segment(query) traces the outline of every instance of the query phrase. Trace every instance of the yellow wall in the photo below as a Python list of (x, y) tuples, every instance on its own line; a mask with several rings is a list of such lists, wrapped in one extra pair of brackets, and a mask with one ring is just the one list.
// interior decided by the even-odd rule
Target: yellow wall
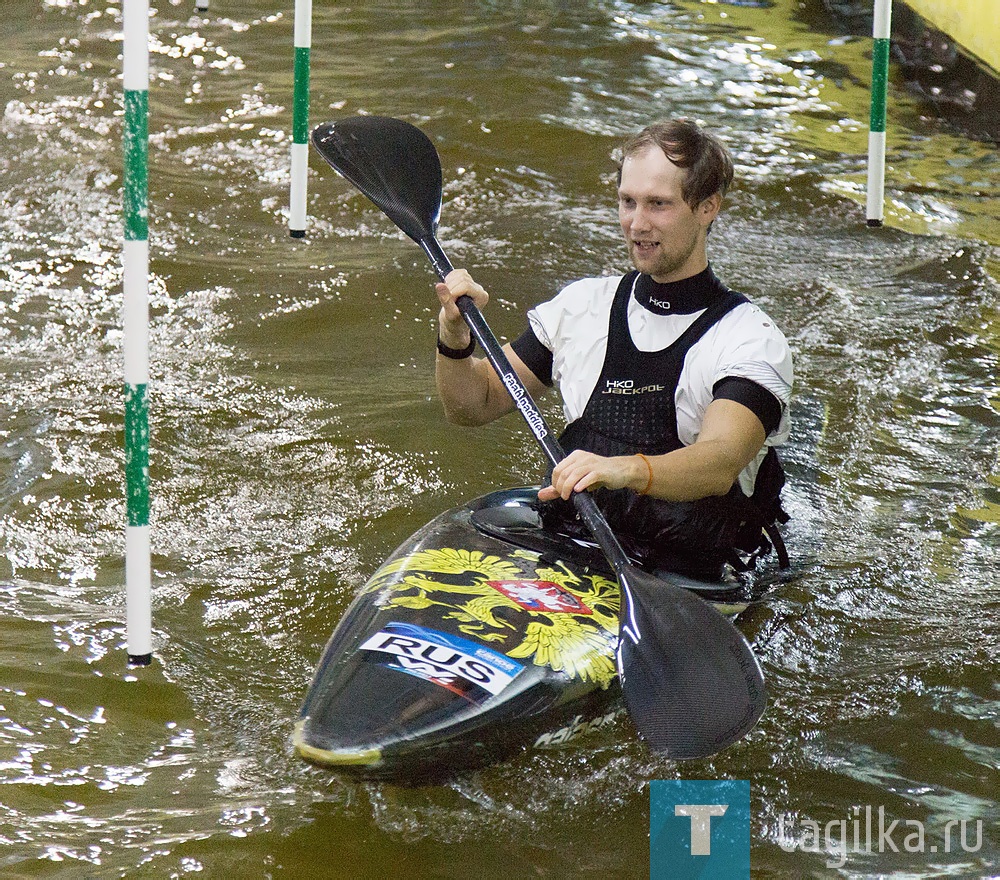
[(905, 0), (906, 4), (934, 27), (950, 36), (954, 41), (987, 65), (995, 72), (1000, 72), (1000, 0)]

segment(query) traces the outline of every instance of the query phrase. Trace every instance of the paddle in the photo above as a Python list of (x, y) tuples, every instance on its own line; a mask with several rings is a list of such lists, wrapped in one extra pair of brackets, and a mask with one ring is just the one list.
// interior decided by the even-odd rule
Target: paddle
[[(637, 729), (652, 748), (678, 760), (712, 755), (746, 735), (762, 714), (766, 701), (762, 671), (747, 641), (731, 623), (706, 602), (671, 581), (670, 576), (656, 577), (631, 564), (590, 493), (574, 494), (574, 505), (615, 571), (623, 599), (617, 655), (618, 669), (626, 705)], [(425, 252), (442, 280), (453, 268), (435, 237), (442, 198), (442, 171), (436, 148), (419, 129), (401, 120), (372, 116), (360, 116), (318, 126), (312, 133), (312, 143), (327, 162), (372, 201)], [(556, 465), (565, 455), (472, 298), (463, 295), (456, 304), (551, 464)]]

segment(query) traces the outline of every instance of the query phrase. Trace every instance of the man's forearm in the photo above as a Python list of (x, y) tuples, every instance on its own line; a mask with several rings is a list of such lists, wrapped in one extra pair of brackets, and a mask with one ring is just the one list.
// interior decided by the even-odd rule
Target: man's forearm
[(448, 421), (455, 424), (470, 426), (486, 424), (494, 418), (489, 413), (490, 382), (488, 372), (492, 369), (486, 360), (470, 357), (458, 360), (446, 357), (439, 352), (436, 357), (436, 387)]

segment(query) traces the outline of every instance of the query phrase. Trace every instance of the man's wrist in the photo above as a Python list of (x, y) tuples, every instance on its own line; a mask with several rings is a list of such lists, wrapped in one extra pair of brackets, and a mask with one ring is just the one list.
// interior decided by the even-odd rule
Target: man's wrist
[(652, 487), (654, 476), (652, 465), (648, 457), (641, 453), (635, 453), (634, 458), (638, 459), (638, 467), (639, 473), (637, 476), (638, 483), (644, 487), (637, 489), (639, 495), (647, 495)]
[(444, 357), (455, 360), (460, 360), (468, 358), (472, 355), (476, 345), (475, 339), (471, 337), (468, 344), (463, 348), (453, 348), (447, 345), (443, 342), (439, 333), (437, 339), (436, 347), (438, 352)]

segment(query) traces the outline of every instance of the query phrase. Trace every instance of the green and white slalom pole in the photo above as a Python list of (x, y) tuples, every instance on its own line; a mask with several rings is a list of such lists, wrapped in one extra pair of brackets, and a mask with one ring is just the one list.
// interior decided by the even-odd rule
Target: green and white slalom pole
[(296, 0), (294, 20), (294, 76), (291, 163), (290, 216), (289, 232), (291, 237), (300, 238), (305, 236), (308, 158), (309, 95), (312, 0)]
[(868, 162), (866, 213), (868, 227), (881, 227), (883, 222), (886, 139), (886, 111), (890, 46), (891, 10), (891, 0), (875, 0), (873, 24), (873, 54)]
[(123, 214), (124, 218), (123, 287), (125, 433), (126, 545), (127, 652), (130, 665), (149, 665), (152, 658), (151, 616), (151, 566), (149, 518), (149, 422), (147, 389), (149, 376), (148, 239), (148, 170), (149, 0), (123, 0), (124, 49), (123, 53), (124, 125)]

